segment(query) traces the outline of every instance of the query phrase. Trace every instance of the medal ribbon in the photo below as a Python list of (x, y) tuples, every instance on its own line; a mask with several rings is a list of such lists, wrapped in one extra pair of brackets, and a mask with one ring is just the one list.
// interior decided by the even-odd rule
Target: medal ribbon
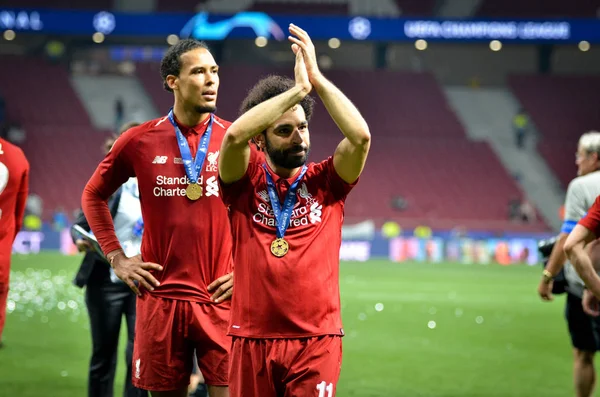
[(168, 117), (175, 130), (182, 159), (187, 176), (192, 184), (196, 184), (204, 163), (206, 156), (212, 132), (212, 128), (214, 116), (211, 112), (210, 119), (206, 130), (201, 139), (195, 158), (192, 158), (191, 151), (188, 143), (174, 119), (173, 112), (173, 108), (169, 112)]
[(277, 238), (283, 238), (290, 222), (294, 206), (296, 202), (296, 194), (300, 180), (302, 179), (307, 170), (307, 166), (304, 165), (299, 175), (290, 187), (284, 199), (283, 206), (281, 205), (275, 184), (267, 168), (266, 164), (262, 164), (265, 170), (267, 183), (267, 190), (269, 195), (277, 226), (276, 231)]

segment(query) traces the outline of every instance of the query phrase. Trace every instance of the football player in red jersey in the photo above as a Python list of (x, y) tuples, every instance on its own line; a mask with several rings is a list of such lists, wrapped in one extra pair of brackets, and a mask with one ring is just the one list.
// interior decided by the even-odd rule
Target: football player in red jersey
[[(161, 63), (161, 73), (166, 90), (174, 92), (174, 105), (167, 115), (132, 128), (119, 137), (86, 186), (82, 199), (83, 209), (91, 227), (116, 274), (138, 294), (132, 377), (134, 386), (151, 391), (153, 396), (185, 397), (192, 369), (194, 351), (211, 396), (228, 397), (228, 354), (231, 343), (227, 333), (230, 303), (233, 281), (231, 251), (232, 242), (227, 211), (221, 199), (217, 172), (221, 142), (230, 123), (214, 115), (219, 85), (218, 66), (204, 42), (188, 39), (179, 42), (168, 50)], [(140, 256), (128, 258), (116, 238), (106, 199), (131, 176), (138, 179), (144, 231)]]
[[(230, 365), (230, 393), (234, 397), (334, 396), (341, 367), (343, 329), (341, 319), (339, 288), (339, 254), (345, 199), (357, 182), (365, 164), (371, 141), (368, 125), (352, 102), (320, 72), (317, 65), (314, 45), (306, 32), (295, 25), (290, 25), (292, 49), (296, 57), (295, 81), (275, 75), (261, 80), (249, 93), (242, 106), (243, 114), (228, 129), (222, 144), (219, 169), (224, 201), (228, 204), (234, 242), (233, 255), (236, 268), (236, 285), (233, 299), (229, 332), (233, 337)], [(310, 145), (308, 125), (313, 109), (313, 101), (308, 95), (314, 88), (344, 136), (332, 157), (319, 163), (306, 163)], [(252, 137), (265, 152), (264, 159), (252, 155), (246, 141)]]
[(0, 137), (0, 348), (2, 344), (2, 333), (4, 328), (9, 284), (10, 264), (13, 242), (22, 225), (27, 197), (28, 195), (29, 173), (30, 165), (21, 149)]

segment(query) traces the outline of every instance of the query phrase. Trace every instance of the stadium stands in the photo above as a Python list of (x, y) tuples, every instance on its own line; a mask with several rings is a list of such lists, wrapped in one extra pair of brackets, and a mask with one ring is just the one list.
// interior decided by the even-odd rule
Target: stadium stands
[[(346, 215), (349, 222), (370, 218), (382, 222), (388, 219), (399, 219), (405, 225), (427, 221), (431, 226), (452, 227), (458, 222), (467, 227), (496, 230), (545, 230), (545, 224), (518, 225), (507, 222), (509, 199), (523, 196), (514, 181), (503, 167), (487, 143), (469, 141), (458, 119), (450, 108), (442, 91), (432, 75), (386, 71), (349, 71), (331, 70), (328, 75), (357, 105), (369, 123), (374, 138), (371, 154), (361, 181), (347, 202)], [(289, 70), (265, 69), (248, 66), (223, 66), (220, 73), (221, 79), (218, 115), (231, 121), (237, 116), (239, 104), (247, 91), (260, 77), (273, 73), (289, 74)], [(311, 125), (312, 161), (321, 160), (332, 154), (341, 136), (323, 108), (318, 101)], [(157, 65), (138, 65), (138, 75), (159, 109), (167, 110), (172, 97), (160, 87)], [(402, 196), (407, 202), (407, 208), (400, 212), (392, 208), (391, 201), (396, 196)]]
[(157, 11), (166, 12), (195, 12), (198, 6), (207, 1), (205, 0), (179, 0), (175, 1), (171, 0), (156, 0), (156, 7)]
[(322, 2), (292, 2), (280, 1), (276, 2), (270, 1), (254, 1), (249, 10), (265, 12), (269, 14), (305, 15), (349, 15), (349, 7), (347, 2), (332, 2), (328, 3)]
[[(432, 75), (424, 73), (406, 73), (390, 71), (350, 71), (332, 70), (327, 74), (361, 109), (368, 121), (374, 137), (372, 152), (361, 182), (347, 204), (347, 218), (354, 220), (369, 218), (382, 222), (388, 219), (397, 219), (406, 222), (427, 220), (432, 227), (459, 223), (467, 227), (515, 229), (507, 220), (507, 208), (509, 200), (523, 195), (487, 144), (468, 140), (460, 123), (448, 104), (442, 91)], [(67, 70), (41, 59), (4, 57), (0, 69), (3, 73), (0, 77), (10, 118), (22, 124), (28, 135), (24, 148), (32, 162), (32, 191), (44, 197), (46, 214), (60, 203), (70, 210), (78, 207), (82, 187), (101, 158), (100, 145), (106, 134), (93, 129), (85, 110), (70, 85)], [(222, 67), (218, 115), (230, 120), (236, 119), (241, 100), (249, 89), (260, 77), (270, 73), (289, 74), (289, 70), (265, 69), (242, 65)], [(311, 159), (320, 160), (332, 154), (341, 136), (319, 102), (311, 124), (313, 147)], [(157, 64), (138, 64), (137, 75), (162, 115), (172, 106), (172, 96), (162, 88)], [(391, 201), (399, 195), (407, 201), (407, 207), (402, 211), (392, 209)], [(18, 70), (32, 77), (24, 82), (16, 81), (13, 77)], [(40, 69), (51, 70), (54, 78), (50, 80), (35, 72)], [(543, 229), (542, 223), (525, 227)], [(46, 167), (49, 161), (54, 161), (55, 167)]]
[(432, 16), (436, 5), (436, 0), (395, 0), (396, 5), (399, 9), (402, 16)]
[[(90, 119), (69, 83), (69, 74), (64, 65), (53, 64), (40, 58), (29, 58), (14, 56), (3, 56), (0, 63), (0, 82), (2, 93), (7, 98), (7, 117), (12, 120), (31, 125), (47, 124), (90, 125)], [(25, 78), (16, 78), (16, 76), (28, 76)]]
[[(271, 14), (302, 15), (347, 15), (351, 14), (366, 15), (382, 15), (381, 10), (390, 11), (390, 6), (396, 15), (409, 16), (429, 16), (433, 15), (436, 2), (432, 0), (396, 0), (391, 2), (391, 6), (375, 2), (368, 2), (361, 0), (336, 0), (332, 1), (312, 0), (256, 0), (252, 1), (239, 1), (240, 10), (259, 11)], [(195, 11), (208, 0), (182, 0), (178, 1), (164, 0), (157, 0), (157, 10), (169, 12), (190, 12)], [(218, 10), (219, 4), (213, 1), (211, 8)], [(231, 4), (225, 4), (226, 9), (230, 12)]]
[[(2, 56), (0, 63), (0, 86), (6, 102), (8, 120), (21, 125), (26, 133), (26, 141), (22, 145), (31, 165), (30, 189), (32, 193), (40, 195), (44, 202), (44, 214), (47, 218), (57, 206), (63, 206), (69, 211), (79, 207), (82, 189), (101, 158), (101, 145), (108, 133), (94, 130), (86, 112), (71, 86), (68, 73), (64, 65), (56, 65), (39, 58), (14, 57)], [(15, 76), (27, 76), (22, 79)]]
[(597, 105), (598, 101), (597, 97), (600, 90), (600, 77), (572, 76), (537, 76), (519, 75), (510, 77), (509, 84), (513, 92), (527, 111), (542, 137), (538, 148), (543, 157), (565, 187), (574, 176), (576, 172), (574, 155), (576, 151), (577, 141), (581, 134), (592, 129), (600, 128), (600, 113)]
[(160, 75), (160, 63), (140, 63), (136, 65), (136, 75), (153, 102), (157, 111), (161, 114), (166, 114), (173, 104), (173, 98), (172, 94), (166, 91), (163, 86)]
[(521, 18), (542, 18), (565, 17), (583, 17), (592, 18), (596, 17), (600, 5), (597, 0), (581, 0), (575, 1), (553, 0), (530, 0), (526, 1), (518, 0), (483, 0), (477, 12), (478, 16), (494, 17)]
[[(75, 2), (71, 0), (52, 0), (52, 8), (56, 8), (69, 9), (74, 8), (78, 9), (101, 10), (111, 9), (113, 5), (113, 0), (93, 0), (79, 1)], [(5, 7), (12, 8), (16, 7), (25, 8), (48, 8), (48, 0), (20, 0), (16, 1), (12, 0), (0, 0), (0, 7)]]

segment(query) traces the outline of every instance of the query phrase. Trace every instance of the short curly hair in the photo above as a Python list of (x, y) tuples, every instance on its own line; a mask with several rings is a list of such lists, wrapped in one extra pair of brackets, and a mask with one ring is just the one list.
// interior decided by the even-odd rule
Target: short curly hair
[[(271, 98), (283, 93), (295, 86), (295, 81), (287, 77), (276, 75), (271, 75), (262, 79), (250, 89), (246, 97), (243, 101), (240, 108), (240, 115), (245, 113), (252, 108), (263, 102), (267, 101)], [(300, 104), (304, 110), (306, 116), (306, 120), (310, 121), (313, 111), (315, 99), (308, 95), (301, 100)]]
[(181, 55), (198, 48), (203, 48), (210, 52), (208, 45), (203, 41), (192, 39), (184, 39), (169, 48), (163, 57), (161, 62), (160, 69), (162, 79), (165, 90), (172, 92), (174, 91), (168, 86), (166, 79), (168, 75), (180, 76), (179, 75), (181, 68)]

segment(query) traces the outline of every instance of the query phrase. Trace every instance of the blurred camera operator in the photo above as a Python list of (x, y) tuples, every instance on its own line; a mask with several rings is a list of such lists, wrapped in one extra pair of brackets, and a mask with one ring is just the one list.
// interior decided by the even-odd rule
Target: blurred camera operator
[(587, 212), (600, 192), (600, 156), (600, 133), (593, 131), (582, 135), (579, 141), (576, 156), (576, 164), (578, 168), (578, 176), (570, 182), (567, 190), (565, 206), (565, 219), (560, 233), (557, 237), (538, 287), (538, 293), (543, 301), (553, 301), (552, 294), (554, 279), (564, 267), (566, 299), (565, 315), (573, 347), (574, 361), (574, 383), (577, 397), (587, 397), (592, 396), (596, 379), (594, 364), (594, 358), (596, 351), (600, 350), (600, 319), (592, 317), (585, 313), (582, 306), (582, 300), (584, 284), (571, 263), (566, 261), (564, 246), (568, 236), (578, 222)]

